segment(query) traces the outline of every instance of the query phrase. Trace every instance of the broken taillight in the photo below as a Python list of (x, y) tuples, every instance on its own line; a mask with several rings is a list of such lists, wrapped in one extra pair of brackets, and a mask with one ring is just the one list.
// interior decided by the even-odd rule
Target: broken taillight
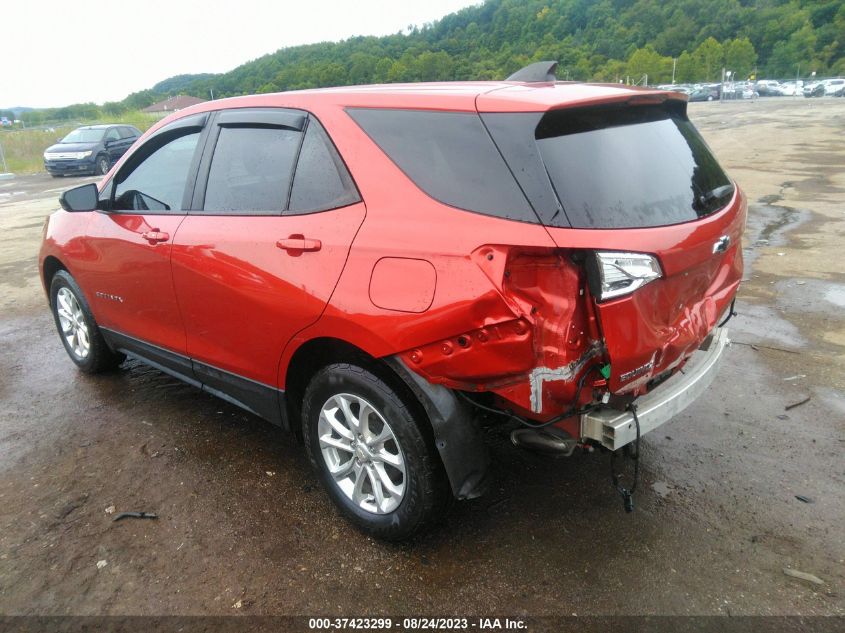
[(608, 252), (601, 251), (593, 253), (593, 258), (588, 258), (588, 266), (594, 269), (590, 273), (591, 292), (599, 302), (626, 295), (663, 276), (662, 270), (657, 258), (649, 254), (626, 252)]

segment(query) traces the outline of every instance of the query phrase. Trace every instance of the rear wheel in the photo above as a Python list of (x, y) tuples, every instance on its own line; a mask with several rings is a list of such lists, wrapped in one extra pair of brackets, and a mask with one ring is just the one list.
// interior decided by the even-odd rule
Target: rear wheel
[(405, 539), (429, 526), (442, 512), (450, 497), (447, 481), (436, 451), (422, 430), (426, 420), (420, 420), (413, 407), (381, 378), (363, 367), (349, 364), (333, 364), (319, 371), (306, 389), (303, 405), (303, 430), (308, 455), (330, 497), (343, 514), (362, 530), (376, 537), (391, 540)]
[(56, 326), (63, 344), (72, 361), (82, 370), (88, 373), (96, 373), (114, 368), (125, 359), (123, 355), (112, 351), (105, 342), (81, 290), (71, 275), (64, 270), (60, 270), (54, 276), (51, 283), (50, 300)]

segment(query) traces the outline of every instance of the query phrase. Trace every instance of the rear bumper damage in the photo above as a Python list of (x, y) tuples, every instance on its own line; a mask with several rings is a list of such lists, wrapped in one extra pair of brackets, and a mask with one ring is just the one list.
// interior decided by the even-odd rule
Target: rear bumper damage
[[(727, 328), (716, 328), (704, 341), (697, 352), (691, 357), (682, 370), (651, 392), (636, 400), (640, 434), (644, 435), (667, 422), (686, 408), (701, 395), (711, 383), (718, 372), (724, 351), (730, 343)], [(638, 432), (632, 412), (603, 407), (581, 415), (581, 437), (596, 440), (610, 450), (614, 451), (634, 441)]]

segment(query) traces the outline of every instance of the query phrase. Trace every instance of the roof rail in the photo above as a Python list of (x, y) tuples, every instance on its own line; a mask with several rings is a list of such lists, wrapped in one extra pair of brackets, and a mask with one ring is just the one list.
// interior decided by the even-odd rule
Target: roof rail
[(554, 73), (558, 64), (558, 61), (540, 61), (529, 65), (519, 70), (508, 77), (506, 81), (539, 82), (552, 82), (557, 81)]

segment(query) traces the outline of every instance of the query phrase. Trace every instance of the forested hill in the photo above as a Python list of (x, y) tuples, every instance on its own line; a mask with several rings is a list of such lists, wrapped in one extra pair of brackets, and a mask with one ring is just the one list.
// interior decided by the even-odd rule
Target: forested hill
[(640, 80), (647, 74), (649, 84), (670, 82), (674, 58), (676, 82), (716, 81), (724, 65), (741, 77), (780, 78), (806, 77), (814, 70), (818, 76), (845, 75), (845, 0), (487, 0), (417, 29), (382, 37), (354, 37), (344, 41), (283, 48), (221, 75), (178, 76), (162, 82), (154, 88), (130, 95), (123, 102), (106, 104), (102, 109), (107, 115), (145, 106), (177, 92), (207, 98), (211, 89), (215, 97), (338, 85), (408, 81), (501, 79), (533, 60), (559, 60), (558, 78), (593, 81)]

